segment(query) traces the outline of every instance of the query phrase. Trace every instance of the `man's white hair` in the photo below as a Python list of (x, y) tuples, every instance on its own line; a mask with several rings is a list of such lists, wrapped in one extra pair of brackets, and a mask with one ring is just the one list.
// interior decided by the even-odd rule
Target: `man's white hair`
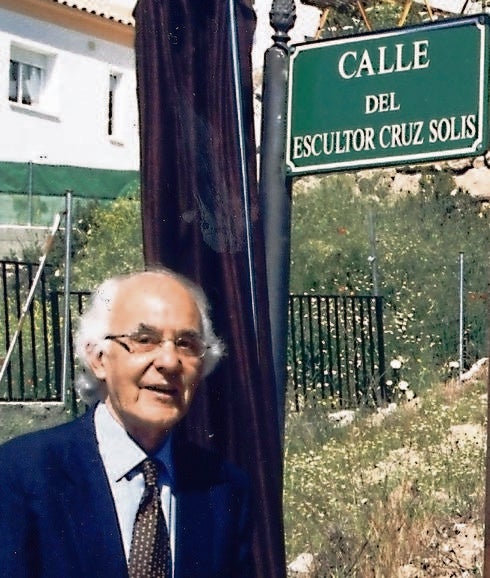
[(151, 273), (174, 279), (187, 289), (197, 305), (201, 317), (202, 331), (202, 337), (207, 346), (203, 361), (203, 377), (209, 375), (214, 369), (224, 353), (224, 344), (215, 334), (209, 314), (210, 307), (207, 299), (201, 288), (184, 276), (164, 267), (146, 271), (142, 271), (110, 278), (103, 282), (93, 293), (87, 310), (80, 316), (75, 337), (75, 353), (86, 370), (79, 374), (76, 381), (76, 387), (79, 397), (86, 403), (91, 404), (101, 399), (103, 384), (93, 373), (90, 367), (89, 358), (92, 352), (104, 351), (108, 342), (104, 338), (109, 332), (109, 319), (113, 304), (123, 282), (134, 277)]

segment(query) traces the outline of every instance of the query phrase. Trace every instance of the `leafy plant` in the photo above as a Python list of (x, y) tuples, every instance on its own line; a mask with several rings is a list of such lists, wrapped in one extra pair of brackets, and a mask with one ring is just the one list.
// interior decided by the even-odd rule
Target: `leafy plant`
[(94, 207), (91, 215), (79, 218), (76, 224), (80, 237), (78, 254), (74, 255), (73, 266), (73, 283), (79, 288), (91, 289), (110, 275), (120, 274), (143, 268), (142, 234), (140, 206), (139, 200), (127, 198), (115, 199), (108, 207)]

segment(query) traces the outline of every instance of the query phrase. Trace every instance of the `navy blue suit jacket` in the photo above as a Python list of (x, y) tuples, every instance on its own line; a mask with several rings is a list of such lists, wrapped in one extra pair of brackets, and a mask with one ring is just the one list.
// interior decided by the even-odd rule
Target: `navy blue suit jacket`
[[(89, 411), (79, 419), (55, 428), (22, 436), (0, 447), (0, 577), (8, 578), (127, 578), (128, 574), (115, 508), (103, 464), (98, 451), (93, 420), (93, 411)], [(240, 471), (206, 451), (188, 444), (176, 444), (175, 459), (177, 481), (175, 491), (177, 499), (175, 578), (249, 578), (253, 576), (250, 563), (250, 524), (248, 483)]]

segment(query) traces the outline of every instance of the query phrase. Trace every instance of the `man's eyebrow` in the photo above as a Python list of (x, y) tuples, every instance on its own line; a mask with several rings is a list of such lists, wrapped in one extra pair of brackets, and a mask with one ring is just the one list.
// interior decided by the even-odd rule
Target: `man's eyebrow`
[[(140, 323), (134, 333), (143, 332), (151, 333), (159, 335), (163, 334), (159, 329), (154, 326), (143, 323)], [(198, 330), (191, 328), (187, 329), (184, 329), (176, 333), (180, 336), (200, 337), (200, 333)]]
[(146, 332), (158, 334), (162, 334), (160, 333), (162, 332), (155, 327), (151, 325), (148, 325), (144, 323), (140, 323), (137, 328), (136, 332)]
[(201, 333), (197, 330), (193, 329), (184, 329), (178, 332), (178, 336), (183, 337), (200, 337)]

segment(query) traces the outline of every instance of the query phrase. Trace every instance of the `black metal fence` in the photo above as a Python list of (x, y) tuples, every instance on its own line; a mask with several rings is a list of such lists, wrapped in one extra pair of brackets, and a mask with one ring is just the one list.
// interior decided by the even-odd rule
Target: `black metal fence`
[[(48, 265), (41, 274), (31, 305), (24, 315), (24, 321), (3, 379), (0, 385), (0, 401), (62, 401), (62, 340), (64, 325), (64, 297), (62, 292), (57, 289), (55, 276)], [(18, 328), (18, 320), (23, 312), (27, 298), (38, 268), (38, 264), (4, 260), (0, 262), (0, 319), (3, 327), (0, 328), (0, 366), (2, 366), (7, 352)], [(70, 307), (71, 315), (76, 316), (82, 311), (84, 301), (90, 293), (84, 292), (75, 292), (70, 295)], [(73, 350), (70, 318), (69, 344), (70, 384), (73, 383)]]
[[(290, 309), (289, 370), (289, 396), (298, 410), (308, 402), (315, 402), (322, 399), (337, 407), (350, 407), (362, 404), (377, 404), (386, 399), (385, 370), (383, 334), (383, 302), (381, 297), (360, 296), (291, 295), (289, 302)], [(41, 276), (5, 375), (0, 385), (0, 401), (62, 401), (62, 348), (64, 324), (64, 296), (50, 267), (46, 267)], [(37, 270), (38, 264), (4, 260), (0, 262), (0, 321), (0, 362), (1, 366), (14, 337), (22, 311)], [(81, 291), (70, 294), (69, 345), (69, 379), (70, 387), (74, 380), (72, 325), (83, 309), (90, 292)]]
[(387, 399), (383, 331), (383, 297), (365, 296), (300, 295), (291, 295), (289, 301), (289, 338), (289, 371), (290, 375), (288, 396), (298, 410), (307, 403), (315, 404), (319, 400), (326, 400), (333, 407), (345, 408), (358, 406), (362, 404), (377, 405)]

